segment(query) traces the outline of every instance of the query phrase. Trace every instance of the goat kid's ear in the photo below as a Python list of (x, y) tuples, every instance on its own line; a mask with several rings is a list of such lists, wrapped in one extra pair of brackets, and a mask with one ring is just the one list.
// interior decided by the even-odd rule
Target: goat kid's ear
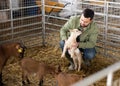
[(21, 45), (16, 45), (16, 48), (19, 53), (20, 53), (24, 50), (19, 46)]

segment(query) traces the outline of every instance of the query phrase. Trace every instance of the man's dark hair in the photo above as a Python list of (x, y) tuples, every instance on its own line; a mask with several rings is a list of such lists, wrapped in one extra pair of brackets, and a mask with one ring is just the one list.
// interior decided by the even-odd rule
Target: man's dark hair
[(89, 8), (85, 9), (82, 13), (85, 18), (90, 18), (92, 20), (94, 16), (94, 11), (91, 9), (87, 9)]

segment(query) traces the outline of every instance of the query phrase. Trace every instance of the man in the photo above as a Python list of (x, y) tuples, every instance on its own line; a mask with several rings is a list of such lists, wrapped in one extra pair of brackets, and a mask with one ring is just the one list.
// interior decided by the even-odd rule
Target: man
[[(95, 48), (98, 34), (99, 31), (97, 26), (95, 22), (93, 21), (94, 15), (94, 11), (90, 9), (86, 9), (82, 12), (81, 16), (72, 16), (65, 24), (61, 29), (60, 31), (60, 35), (61, 39), (60, 44), (61, 49), (63, 50), (64, 44), (67, 39), (68, 38), (70, 34), (69, 29), (74, 29), (76, 28), (82, 31), (82, 34), (76, 38), (76, 41), (81, 43), (79, 45), (78, 47), (79, 49), (83, 54), (83, 59), (86, 65), (89, 66), (90, 64), (91, 58), (92, 60), (95, 56), (96, 52)], [(67, 50), (66, 55), (66, 57), (70, 62), (69, 70), (74, 70), (74, 65), (73, 60), (70, 56)]]

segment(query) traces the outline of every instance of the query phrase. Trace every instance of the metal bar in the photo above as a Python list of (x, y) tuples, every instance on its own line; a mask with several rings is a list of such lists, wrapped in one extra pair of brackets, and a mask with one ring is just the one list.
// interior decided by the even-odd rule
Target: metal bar
[(34, 34), (31, 34), (26, 36), (22, 36), (14, 39), (18, 39), (22, 38), (23, 39), (29, 37), (37, 36), (42, 35), (42, 32)]
[(10, 9), (10, 13), (11, 17), (10, 15), (11, 19), (11, 30), (12, 32), (11, 31), (12, 35), (12, 41), (14, 37), (13, 34), (13, 14), (12, 10), (13, 12), (12, 7), (12, 0), (9, 0), (10, 4), (9, 3)]
[(37, 6), (36, 4), (35, 6), (31, 6), (23, 7), (16, 8), (12, 8), (12, 10), (17, 10), (21, 9), (30, 8), (39, 7), (39, 5)]
[(45, 24), (56, 26), (61, 27), (63, 26), (61, 25), (50, 23), (45, 22)]
[[(108, 25), (108, 2), (107, 4), (106, 0), (105, 1), (104, 5), (105, 4), (104, 10), (105, 12), (105, 45), (103, 46), (107, 46), (107, 41), (106, 43), (107, 37)], [(105, 54), (106, 56), (107, 54), (106, 51), (107, 52), (105, 48)]]
[(112, 72), (108, 74), (107, 78), (107, 82), (106, 86), (112, 86), (113, 73), (114, 72)]
[(46, 30), (50, 30), (58, 32), (60, 31), (52, 28), (46, 28)]
[(37, 23), (27, 24), (25, 25), (13, 27), (13, 29), (17, 28), (21, 28), (31, 26), (41, 24), (43, 23), (39, 22)]
[(13, 19), (14, 21), (17, 20), (29, 19), (30, 18), (41, 17), (43, 15), (41, 14), (42, 15), (37, 15), (31, 16), (20, 18)]
[(45, 15), (45, 17), (47, 17), (51, 18), (64, 20), (68, 20), (68, 18), (57, 17), (57, 16)]
[[(120, 61), (102, 70), (95, 73), (96, 74), (91, 75), (76, 83), (71, 86), (88, 86), (96, 82), (97, 81), (99, 81), (107, 76), (109, 75), (107, 74), (114, 73), (116, 70), (117, 72), (120, 68)], [(110, 74), (110, 76), (111, 76), (111, 75)]]
[(43, 31), (42, 29), (43, 35), (42, 34), (43, 41), (43, 46), (45, 46), (45, 1), (44, 0), (40, 0), (42, 1), (42, 23)]

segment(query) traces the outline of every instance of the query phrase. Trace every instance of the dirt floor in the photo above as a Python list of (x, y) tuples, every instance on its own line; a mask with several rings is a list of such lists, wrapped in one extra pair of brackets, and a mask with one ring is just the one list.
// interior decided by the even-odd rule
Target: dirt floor
[[(61, 54), (61, 50), (59, 48), (47, 46), (45, 47), (41, 46), (37, 46), (39, 47), (29, 48), (27, 49), (25, 54), (25, 58), (26, 57), (32, 58), (38, 61), (42, 61), (52, 65), (57, 66), (59, 64), (60, 64), (63, 72), (79, 74), (80, 75), (86, 77), (110, 65), (111, 64), (115, 63), (117, 61), (115, 61), (111, 58), (104, 57), (100, 55), (96, 55), (96, 56), (92, 61), (92, 63), (90, 67), (88, 69), (82, 62), (82, 68), (79, 72), (77, 71), (69, 71), (67, 68), (68, 63), (69, 63), (66, 58), (60, 58)], [(5, 84), (5, 86), (22, 86), (22, 74), (21, 69), (19, 65), (19, 60), (14, 58), (10, 58), (12, 59), (9, 59), (6, 65), (3, 70), (3, 81)], [(56, 82), (54, 77), (51, 75), (49, 74), (45, 76), (44, 81), (44, 85), (42, 86), (56, 86)], [(28, 77), (30, 78), (31, 84), (25, 85), (26, 86), (38, 86), (37, 83), (38, 85), (38, 80), (33, 76)], [(100, 81), (93, 84), (95, 85), (92, 86), (106, 86), (106, 79), (104, 79)], [(119, 78), (120, 75), (119, 72), (115, 72), (116, 78)]]

